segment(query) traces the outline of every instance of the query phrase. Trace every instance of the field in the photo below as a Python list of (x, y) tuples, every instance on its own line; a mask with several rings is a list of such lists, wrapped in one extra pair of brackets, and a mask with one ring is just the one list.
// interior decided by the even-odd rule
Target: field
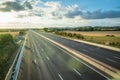
[(2, 34), (10, 34), (14, 37), (15, 37), (20, 33), (18, 32), (0, 32), (0, 36)]
[(74, 33), (83, 35), (84, 37), (84, 39), (83, 40), (96, 43), (101, 44), (102, 44), (106, 45), (120, 48), (120, 31), (91, 31), (87, 32), (73, 31), (65, 31), (65, 32), (74, 34)]
[(120, 37), (120, 31), (91, 31), (87, 32), (83, 31), (79, 32), (81, 31), (65, 31), (67, 32), (80, 34), (87, 36), (100, 36), (113, 35), (117, 37)]
[[(95, 43), (106, 44), (106, 45), (109, 44), (110, 42), (114, 44), (114, 43), (120, 43), (120, 37), (106, 37), (106, 36), (84, 36), (86, 41), (87, 40), (87, 41), (95, 42)], [(113, 43), (113, 42), (115, 42)]]

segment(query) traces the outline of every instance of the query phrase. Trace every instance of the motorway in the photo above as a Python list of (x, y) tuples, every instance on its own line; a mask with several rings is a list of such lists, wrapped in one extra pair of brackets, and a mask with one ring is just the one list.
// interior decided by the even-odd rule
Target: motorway
[[(23, 58), (20, 71), (19, 73), (18, 80), (108, 80), (108, 78), (112, 78), (106, 74), (101, 72), (93, 67), (94, 66), (88, 65), (83, 61), (77, 58), (70, 53), (58, 46), (43, 38), (31, 31), (28, 32), (28, 37), (26, 47), (23, 56)], [(47, 35), (50, 36), (50, 35), (53, 36), (51, 34), (39, 33), (47, 36)], [(60, 42), (62, 42), (61, 40)], [(59, 41), (59, 38), (58, 39)]]
[(120, 70), (120, 52), (115, 51), (103, 48), (97, 46), (93, 46), (88, 44), (78, 42), (68, 39), (63, 38), (52, 34), (38, 32), (44, 36), (49, 38), (55, 41), (60, 43), (61, 44), (62, 44), (70, 48), (78, 51), (93, 58), (105, 63), (119, 70)]

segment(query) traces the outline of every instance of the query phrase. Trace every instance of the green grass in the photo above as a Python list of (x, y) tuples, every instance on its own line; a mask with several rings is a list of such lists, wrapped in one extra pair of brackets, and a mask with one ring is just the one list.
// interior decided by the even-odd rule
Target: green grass
[(120, 37), (114, 37), (100, 36), (84, 36), (84, 40), (96, 43), (107, 45), (120, 48)]
[(11, 61), (10, 63), (10, 61), (12, 58), (13, 54), (15, 54), (15, 52), (18, 46), (15, 44), (14, 45), (14, 40), (12, 36), (13, 35), (7, 34), (1, 34), (0, 37), (0, 80), (4, 80), (5, 77), (8, 70), (10, 66)]
[(95, 35), (91, 36), (89, 36), (85, 35), (87, 36), (75, 33), (68, 32), (58, 31), (56, 32), (55, 33), (55, 34), (60, 35), (66, 37), (77, 39), (78, 39), (91, 42), (105, 45), (109, 46), (113, 46), (114, 47), (120, 48), (120, 37), (112, 35), (100, 36), (93, 36)]

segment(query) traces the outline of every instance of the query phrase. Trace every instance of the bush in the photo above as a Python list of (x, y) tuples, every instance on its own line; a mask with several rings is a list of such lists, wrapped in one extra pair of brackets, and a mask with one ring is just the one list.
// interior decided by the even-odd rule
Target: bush
[(4, 34), (0, 35), (0, 48), (3, 48), (13, 42), (13, 38), (12, 35), (8, 34)]
[(80, 34), (73, 33), (61, 32), (63, 31), (60, 32), (56, 31), (55, 34), (68, 37), (73, 37), (79, 39), (84, 39), (84, 36)]
[(68, 33), (68, 37), (72, 37), (72, 33)]
[(24, 35), (25, 33), (25, 31), (21, 31), (20, 30), (19, 35)]
[(42, 29), (46, 32), (48, 32), (48, 28), (46, 28)]
[(81, 34), (77, 34), (76, 37), (78, 39), (84, 39), (84, 38)]
[(108, 37), (115, 37), (115, 35), (105, 35)]

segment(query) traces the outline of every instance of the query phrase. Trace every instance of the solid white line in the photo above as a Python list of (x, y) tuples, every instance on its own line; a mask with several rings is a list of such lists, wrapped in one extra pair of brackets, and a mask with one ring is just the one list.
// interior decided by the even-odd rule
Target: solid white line
[(78, 72), (74, 67), (73, 69), (77, 74), (81, 76), (82, 74)]
[(115, 56), (114, 57), (114, 58), (119, 59), (120, 59), (119, 57)]
[(58, 48), (60, 49), (67, 54), (75, 59), (81, 63), (82, 63), (88, 67), (96, 72), (109, 80), (109, 78), (100, 72), (90, 66), (82, 61), (76, 57), (70, 54), (66, 51), (60, 47), (56, 46), (58, 45), (52, 44), (54, 45)]
[(112, 62), (116, 63), (117, 62), (109, 58), (106, 59)]
[(45, 57), (49, 60), (50, 60), (49, 57)]
[(62, 76), (59, 74), (58, 74), (61, 80), (63, 80)]
[[(60, 47), (56, 46), (58, 45), (52, 44), (54, 45), (69, 55), (78, 61), (82, 63), (93, 70), (99, 74), (103, 76), (109, 80), (109, 78), (100, 72), (90, 66), (79, 59), (74, 56), (70, 54), (66, 51)], [(46, 38), (42, 36), (38, 33), (33, 31), (34, 33), (44, 38)], [(48, 39), (48, 41), (49, 41), (49, 40)], [(51, 42), (51, 41), (50, 40), (50, 42)]]

